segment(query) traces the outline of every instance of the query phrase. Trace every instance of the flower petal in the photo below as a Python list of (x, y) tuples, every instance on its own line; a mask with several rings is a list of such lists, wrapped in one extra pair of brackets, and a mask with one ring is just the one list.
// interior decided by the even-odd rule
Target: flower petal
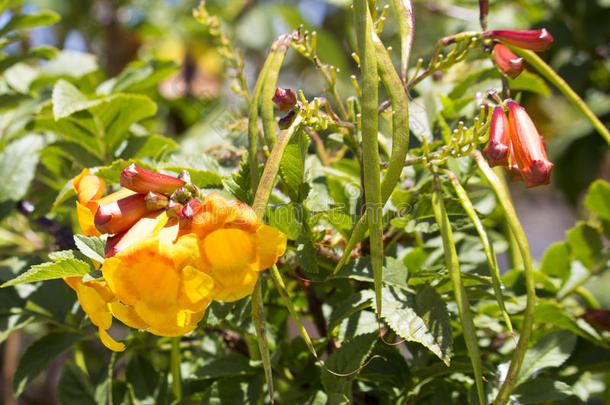
[(135, 311), (132, 307), (126, 305), (117, 300), (110, 303), (110, 308), (113, 316), (126, 325), (132, 328), (137, 329), (147, 329), (149, 326)]
[(262, 225), (257, 231), (255, 235), (256, 237), (256, 247), (258, 255), (259, 265), (258, 270), (263, 270), (275, 264), (280, 256), (284, 254), (286, 247), (287, 238), (285, 234), (273, 227), (265, 225)]
[(116, 341), (108, 334), (106, 330), (100, 327), (98, 330), (100, 338), (100, 339), (105, 346), (109, 349), (116, 352), (121, 352), (125, 350), (125, 345), (122, 343)]

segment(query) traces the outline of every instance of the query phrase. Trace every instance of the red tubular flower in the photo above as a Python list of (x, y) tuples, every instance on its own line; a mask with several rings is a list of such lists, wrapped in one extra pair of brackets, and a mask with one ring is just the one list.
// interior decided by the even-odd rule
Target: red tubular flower
[(549, 184), (551, 171), (554, 165), (548, 160), (543, 141), (538, 132), (534, 124), (524, 108), (510, 99), (506, 104), (509, 109), (509, 120), (511, 141), (514, 151), (514, 160), (516, 161), (522, 176), (528, 188), (543, 184)]
[(492, 115), (490, 127), (490, 135), (488, 145), (483, 151), (491, 167), (500, 165), (505, 166), (508, 164), (508, 160), (510, 140), (510, 134), (508, 118), (507, 118), (502, 106), (495, 106)]
[(297, 97), (295, 92), (290, 89), (286, 89), (279, 87), (276, 90), (272, 100), (280, 111), (286, 111), (292, 109), (295, 105), (297, 101)]
[(120, 181), (121, 186), (140, 193), (145, 194), (150, 191), (162, 194), (170, 194), (180, 187), (184, 186), (187, 183), (177, 178), (152, 171), (139, 167), (132, 163), (121, 172)]
[(539, 30), (495, 30), (486, 32), (481, 35), (484, 37), (490, 37), (511, 45), (517, 46), (517, 47), (534, 51), (543, 51), (549, 49), (553, 42), (553, 38), (549, 32), (545, 29)]
[(101, 204), (96, 211), (94, 220), (95, 226), (101, 233), (106, 233), (110, 234), (119, 233), (127, 229), (136, 222), (143, 216), (149, 212), (146, 202), (146, 196), (143, 194), (135, 194), (107, 204)]
[(509, 48), (501, 44), (495, 44), (493, 52), (496, 63), (500, 69), (512, 79), (514, 79), (522, 72), (523, 68), (523, 59), (514, 54)]

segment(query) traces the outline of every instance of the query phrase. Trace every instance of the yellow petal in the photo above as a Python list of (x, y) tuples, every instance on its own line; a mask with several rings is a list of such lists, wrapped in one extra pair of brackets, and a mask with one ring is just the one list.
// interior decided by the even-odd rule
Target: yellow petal
[(110, 328), (112, 321), (112, 316), (107, 307), (108, 297), (103, 291), (103, 287), (95, 285), (79, 284), (77, 291), (77, 295), (82, 308), (87, 313), (93, 324), (104, 329)]
[(100, 338), (100, 339), (105, 346), (109, 349), (116, 352), (121, 352), (125, 350), (125, 345), (122, 343), (116, 341), (108, 334), (106, 330), (100, 327), (98, 330)]
[(265, 225), (262, 225), (256, 232), (256, 245), (259, 261), (259, 266), (258, 270), (263, 270), (275, 264), (280, 256), (284, 254), (286, 247), (287, 238), (285, 234), (273, 227)]
[(104, 190), (104, 181), (100, 178), (96, 176), (92, 175), (85, 175), (79, 181), (76, 188), (78, 199), (81, 204), (86, 204), (90, 201), (99, 199), (102, 195)]
[(78, 219), (81, 230), (84, 235), (91, 236), (99, 236), (100, 232), (96, 228), (94, 224), (94, 213), (86, 206), (76, 202), (77, 214)]
[(256, 260), (256, 253), (253, 235), (240, 229), (220, 229), (208, 235), (202, 242), (203, 251), (212, 267), (212, 273), (219, 271), (222, 275), (245, 271), (248, 265)]
[(147, 329), (149, 325), (141, 319), (141, 317), (137, 314), (133, 308), (122, 303), (118, 301), (115, 301), (110, 304), (110, 308), (113, 315), (115, 317), (123, 323), (128, 326), (135, 329)]
[(208, 275), (191, 266), (186, 266), (181, 270), (180, 275), (182, 282), (182, 287), (179, 294), (178, 301), (180, 307), (194, 311), (201, 311), (205, 309), (211, 300), (215, 284), (213, 279)]
[(139, 301), (134, 307), (135, 310), (142, 319), (150, 325), (148, 332), (161, 336), (178, 336), (183, 335), (195, 329), (198, 322), (203, 316), (203, 311), (194, 318), (194, 315), (179, 308), (175, 305), (172, 305), (161, 308), (156, 306), (150, 306), (147, 302)]
[(226, 277), (216, 280), (216, 286), (214, 299), (219, 301), (230, 302), (236, 301), (252, 293), (258, 277), (257, 272), (253, 271), (244, 271), (239, 274), (239, 278), (237, 275), (230, 278)]

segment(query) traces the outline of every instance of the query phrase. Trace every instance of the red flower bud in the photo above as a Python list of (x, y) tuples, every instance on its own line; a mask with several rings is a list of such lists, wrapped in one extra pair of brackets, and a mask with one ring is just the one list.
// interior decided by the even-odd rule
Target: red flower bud
[(500, 30), (488, 31), (482, 34), (482, 37), (490, 37), (521, 48), (536, 51), (543, 51), (548, 49), (552, 44), (553, 38), (549, 32), (545, 29), (539, 30)]
[(280, 111), (285, 111), (289, 110), (294, 107), (297, 101), (297, 97), (295, 92), (290, 89), (286, 89), (278, 87), (276, 90), (272, 100)]
[(166, 212), (169, 218), (173, 218), (178, 217), (179, 214), (182, 210), (184, 206), (178, 202), (171, 200), (170, 199), (166, 207)]
[(495, 106), (492, 115), (490, 127), (490, 135), (488, 145), (483, 151), (491, 167), (500, 165), (505, 166), (508, 164), (508, 160), (510, 140), (510, 134), (508, 118), (507, 118), (502, 106)]
[(510, 100), (506, 103), (509, 109), (509, 119), (511, 140), (514, 151), (514, 159), (517, 163), (519, 169), (528, 188), (543, 184), (549, 184), (550, 179), (550, 175), (553, 165), (548, 159), (546, 153), (544, 143), (531, 119), (524, 108)]
[(139, 167), (132, 163), (121, 172), (120, 181), (121, 186), (140, 193), (145, 194), (150, 191), (163, 194), (170, 194), (180, 187), (184, 186), (186, 184), (183, 180)]
[(510, 180), (514, 182), (517, 181), (524, 181), (523, 177), (519, 169), (519, 168), (514, 159), (514, 150), (511, 142), (510, 149), (510, 153), (508, 159), (508, 164), (505, 166), (505, 170)]
[(509, 48), (499, 43), (494, 46), (493, 52), (496, 63), (501, 70), (512, 79), (514, 79), (522, 72), (523, 68), (523, 59), (514, 54)]
[(96, 211), (94, 221), (95, 227), (102, 233), (112, 234), (121, 232), (127, 229), (136, 222), (144, 215), (150, 211), (148, 211), (144, 194), (135, 194), (107, 204), (101, 204)]

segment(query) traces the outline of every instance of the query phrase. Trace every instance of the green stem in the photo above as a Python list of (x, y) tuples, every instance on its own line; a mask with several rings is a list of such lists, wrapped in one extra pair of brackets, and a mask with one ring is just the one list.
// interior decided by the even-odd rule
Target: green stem
[(248, 155), (250, 171), (252, 194), (256, 192), (258, 184), (258, 153), (257, 144), (258, 122), (258, 107), (261, 96), (262, 89), (267, 72), (272, 61), (273, 54), (270, 54), (267, 58), (260, 72), (254, 89), (249, 107), (248, 122)]
[(293, 319), (312, 355), (318, 360), (318, 356), (310, 337), (299, 317), (289, 296), (284, 282), (280, 273), (276, 265), (272, 265), (270, 273), (275, 285), (285, 305)]
[[(515, 269), (518, 268), (523, 268), (523, 259), (521, 255), (519, 246), (517, 242), (516, 238), (512, 232), (507, 220), (504, 218), (503, 230), (508, 241), (509, 247), (509, 255), (511, 268)], [(504, 193), (510, 198), (510, 190), (508, 189), (508, 185), (506, 181), (506, 177), (503, 167), (495, 167), (493, 170), (497, 176), (499, 181), (498, 186), (502, 188)]]
[(369, 231), (371, 258), (376, 296), (376, 306), (378, 317), (381, 317), (381, 305), (383, 258), (383, 226), (381, 217), (382, 207), (378, 142), (378, 84), (379, 80), (377, 68), (375, 45), (373, 41), (374, 26), (369, 12), (367, 0), (354, 0), (353, 3), (362, 81), (361, 116), (362, 149), (363, 167), (363, 181), (366, 203), (366, 214), (369, 219)]
[(556, 72), (535, 53), (531, 51), (512, 46), (509, 46), (513, 52), (522, 57), (532, 66), (545, 78), (562, 92), (569, 101), (582, 113), (583, 113), (610, 146), (610, 131), (589, 108), (586, 104)]
[(279, 168), (281, 160), (287, 145), (295, 132), (299, 129), (303, 118), (301, 114), (297, 114), (293, 122), (289, 128), (281, 132), (267, 160), (258, 188), (257, 188), (252, 207), (259, 217), (263, 217), (270, 196), (272, 191)]
[(528, 242), (525, 233), (521, 226), (509, 196), (502, 184), (479, 151), (475, 150), (472, 154), (482, 174), (489, 182), (497, 197), (498, 201), (504, 212), (505, 217), (519, 247), (523, 261), (526, 290), (526, 306), (523, 317), (523, 321), (518, 342), (505, 379), (496, 398), (495, 404), (502, 405), (508, 403), (510, 395), (512, 391), (521, 367), (531, 334), (534, 321), (534, 314), (536, 297), (535, 288), (534, 272)]
[(485, 389), (482, 371), (482, 364), (474, 325), (466, 292), (461, 279), (461, 273), (450, 221), (445, 208), (441, 193), (440, 183), (436, 172), (434, 175), (434, 191), (432, 195), (432, 206), (441, 234), (446, 263), (453, 286), (453, 290), (461, 321), (464, 337), (473, 368), (475, 377), (475, 381), (480, 405), (486, 405)]
[(175, 397), (178, 401), (182, 399), (182, 388), (181, 365), (181, 356), (180, 343), (181, 337), (172, 337), (171, 340), (170, 365), (170, 369), (172, 377), (172, 391)]
[(269, 348), (267, 336), (263, 301), (262, 296), (262, 285), (260, 275), (259, 276), (253, 292), (251, 302), (253, 319), (257, 336), (257, 342), (263, 365), (271, 403), (274, 404), (274, 399), (273, 376)]
[(491, 277), (493, 289), (505, 323), (511, 333), (513, 333), (513, 328), (507, 311), (505, 307), (502, 292), (502, 288), (499, 269), (497, 259), (484, 227), (474, 208), (472, 203), (463, 187), (454, 173), (448, 170), (442, 170), (449, 178), (454, 189), (463, 207), (476, 229), (480, 239), (487, 259)]
[(276, 141), (276, 125), (274, 117), (274, 105), (272, 101), (276, 88), (279, 73), (292, 37), (289, 35), (282, 35), (273, 42), (268, 58), (269, 62), (269, 66), (263, 79), (263, 85), (261, 95), (261, 117), (263, 125), (263, 132), (267, 146), (271, 150)]
[(392, 6), (397, 17), (397, 21), (401, 40), (401, 51), (400, 72), (403, 83), (406, 83), (408, 71), (408, 64), (411, 52), (413, 42), (414, 22), (413, 9), (411, 0), (392, 0)]

